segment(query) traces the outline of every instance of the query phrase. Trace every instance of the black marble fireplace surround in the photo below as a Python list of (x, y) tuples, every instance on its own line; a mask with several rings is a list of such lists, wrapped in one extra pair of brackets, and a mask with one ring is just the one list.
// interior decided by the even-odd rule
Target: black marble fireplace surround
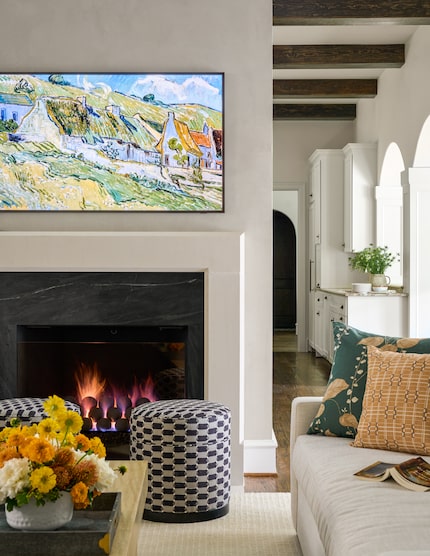
[[(140, 273), (120, 272), (0, 272), (0, 398), (16, 397), (20, 394), (17, 379), (17, 327), (58, 326), (166, 327), (187, 327), (186, 352), (186, 374), (185, 378), (186, 398), (204, 399), (204, 274), (199, 272), (144, 272)], [(48, 396), (54, 392), (45, 392)]]

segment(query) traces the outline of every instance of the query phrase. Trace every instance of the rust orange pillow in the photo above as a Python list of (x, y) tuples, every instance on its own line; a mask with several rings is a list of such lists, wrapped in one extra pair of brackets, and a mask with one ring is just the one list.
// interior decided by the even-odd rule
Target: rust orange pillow
[(427, 420), (430, 407), (430, 354), (403, 353), (382, 351), (372, 346), (367, 346), (367, 379), (361, 416), (358, 424), (357, 433), (352, 445), (356, 447), (371, 448), (405, 452), (420, 455), (430, 455), (430, 424)]

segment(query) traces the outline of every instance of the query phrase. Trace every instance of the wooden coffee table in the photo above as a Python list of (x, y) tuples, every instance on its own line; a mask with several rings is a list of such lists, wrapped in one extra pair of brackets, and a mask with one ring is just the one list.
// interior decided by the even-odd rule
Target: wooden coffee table
[(108, 463), (114, 468), (123, 465), (127, 467), (127, 471), (123, 476), (119, 475), (112, 488), (112, 492), (121, 492), (121, 514), (109, 556), (136, 556), (137, 552), (137, 539), (142, 520), (147, 493), (148, 481), (147, 466), (147, 462), (141, 460), (137, 461), (123, 460), (113, 460)]

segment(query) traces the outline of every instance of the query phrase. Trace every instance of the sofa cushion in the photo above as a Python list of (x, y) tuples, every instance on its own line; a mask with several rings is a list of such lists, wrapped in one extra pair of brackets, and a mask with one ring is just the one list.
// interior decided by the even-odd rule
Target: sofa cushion
[(375, 346), (384, 351), (397, 352), (430, 353), (430, 339), (403, 338), (383, 336), (369, 332), (365, 332), (338, 322), (333, 322), (334, 346), (334, 358), (331, 371), (326, 390), (322, 403), (308, 430), (308, 434), (323, 434), (328, 436), (355, 437), (362, 410), (362, 403), (366, 385), (367, 371), (367, 346)]
[(374, 347), (368, 346), (368, 366), (366, 390), (364, 395), (362, 412), (353, 446), (363, 448), (371, 448), (407, 452), (422, 455), (430, 455), (430, 423), (427, 419), (430, 408), (429, 388), (430, 380), (430, 354), (420, 354), (384, 352)]
[(327, 556), (379, 556), (384, 552), (400, 550), (427, 550), (430, 545), (430, 508), (428, 492), (413, 492), (402, 487), (392, 480), (377, 483), (369, 481), (363, 481), (353, 476), (356, 471), (378, 460), (395, 463), (399, 463), (411, 457), (405, 453), (366, 449), (357, 449), (350, 446), (350, 440), (345, 438), (330, 438), (318, 435), (303, 435), (298, 437), (292, 455), (292, 468), (299, 487), (299, 508), (301, 495), (305, 497), (312, 513)]

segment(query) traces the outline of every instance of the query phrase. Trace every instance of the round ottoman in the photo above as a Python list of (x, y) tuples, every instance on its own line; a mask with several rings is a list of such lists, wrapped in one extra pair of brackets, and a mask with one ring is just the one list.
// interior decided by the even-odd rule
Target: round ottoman
[(192, 522), (209, 520), (228, 514), (230, 497), (231, 423), (230, 409), (220, 404), (201, 400), (180, 399), (152, 402), (133, 408), (130, 419), (130, 459), (135, 460), (144, 459), (148, 461), (148, 492), (143, 519), (167, 522)]
[[(44, 410), (43, 403), (48, 399), (46, 398), (22, 397), (24, 398), (18, 398), (0, 399), (0, 430), (10, 425), (11, 419), (16, 418), (20, 420), (22, 425), (31, 425), (39, 422), (43, 419), (47, 417)], [(77, 412), (81, 414), (80, 406), (72, 402), (66, 400), (65, 402), (66, 408)]]

